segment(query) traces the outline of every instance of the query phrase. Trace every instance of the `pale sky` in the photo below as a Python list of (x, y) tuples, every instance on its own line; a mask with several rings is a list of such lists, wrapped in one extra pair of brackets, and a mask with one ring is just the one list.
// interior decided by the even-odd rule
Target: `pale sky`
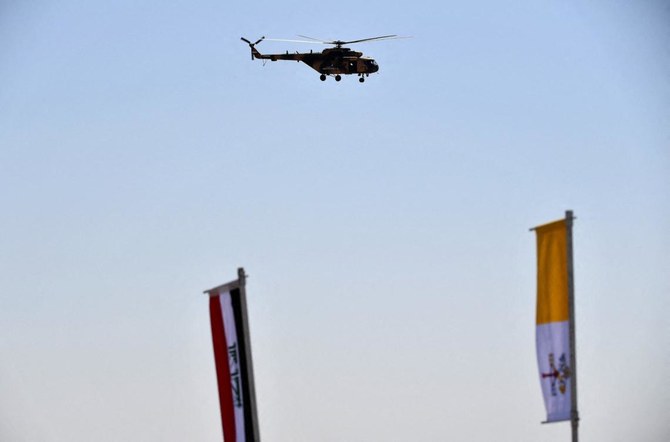
[[(103, 3), (78, 0), (21, 2), (8, 0), (0, 4), (0, 411), (1, 441), (218, 441), (221, 433), (207, 303), (203, 290), (235, 278), (237, 266), (248, 272), (248, 299), (261, 435), (264, 442), (515, 441), (569, 441), (569, 423), (541, 425), (545, 417), (535, 358), (535, 237), (528, 229), (574, 212), (577, 352), (582, 441), (670, 441), (670, 320), (670, 6), (664, 1), (497, 1), (327, 2), (120, 1)], [(316, 72), (298, 62), (254, 63), (240, 37), (296, 38), (298, 34), (343, 41), (396, 33), (414, 38), (351, 46), (376, 59), (381, 69), (361, 85), (355, 77), (320, 82)], [(308, 51), (319, 46), (263, 41), (260, 52)]]

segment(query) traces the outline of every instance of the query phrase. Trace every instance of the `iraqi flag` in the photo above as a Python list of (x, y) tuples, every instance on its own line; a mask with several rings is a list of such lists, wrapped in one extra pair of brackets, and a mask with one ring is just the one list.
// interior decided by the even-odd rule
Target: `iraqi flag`
[(216, 368), (224, 442), (259, 442), (259, 437), (252, 366), (244, 285), (245, 279), (244, 272), (241, 268), (239, 280), (228, 283), (205, 292), (210, 296), (209, 304), (214, 355)]
[(567, 241), (568, 227), (565, 220), (561, 220), (535, 228), (537, 239), (537, 299), (536, 322), (536, 344), (539, 375), (547, 416), (547, 422), (557, 422), (571, 419), (572, 394), (571, 387), (574, 377), (570, 355), (569, 319), (568, 254)]

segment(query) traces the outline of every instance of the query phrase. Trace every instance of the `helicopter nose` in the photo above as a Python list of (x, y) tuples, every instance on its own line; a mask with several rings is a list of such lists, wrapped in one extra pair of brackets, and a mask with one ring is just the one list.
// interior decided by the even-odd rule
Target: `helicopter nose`
[(368, 64), (369, 71), (372, 73), (376, 72), (380, 69), (379, 68), (377, 64), (374, 60), (370, 60), (370, 61)]

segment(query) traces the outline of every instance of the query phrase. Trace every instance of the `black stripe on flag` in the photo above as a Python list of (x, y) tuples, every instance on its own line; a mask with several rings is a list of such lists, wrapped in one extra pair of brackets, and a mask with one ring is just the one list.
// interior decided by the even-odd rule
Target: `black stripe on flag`
[(241, 370), (243, 378), (242, 384), (244, 419), (245, 433), (248, 441), (256, 441), (256, 436), (254, 433), (252, 400), (250, 385), (251, 379), (248, 364), (248, 354), (250, 351), (245, 329), (248, 330), (248, 324), (244, 324), (244, 318), (240, 288), (236, 288), (230, 291), (231, 297), (231, 302), (235, 318), (235, 326), (237, 334), (239, 357)]

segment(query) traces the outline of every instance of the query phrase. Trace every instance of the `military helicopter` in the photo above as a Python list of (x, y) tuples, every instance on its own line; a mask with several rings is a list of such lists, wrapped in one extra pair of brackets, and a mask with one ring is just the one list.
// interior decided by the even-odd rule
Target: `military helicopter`
[[(286, 60), (301, 61), (320, 73), (320, 80), (325, 81), (328, 76), (333, 76), (338, 83), (344, 75), (358, 74), (359, 82), (363, 83), (370, 73), (378, 72), (379, 67), (375, 60), (368, 57), (364, 57), (362, 52), (357, 52), (343, 46), (348, 44), (391, 39), (406, 38), (395, 35), (388, 35), (349, 41), (336, 40), (332, 41), (326, 41), (300, 35), (298, 36), (308, 40), (268, 39), (262, 37), (254, 42), (242, 37), (241, 40), (247, 43), (251, 49), (251, 60), (258, 59), (275, 61), (280, 60)], [(263, 40), (335, 45), (335, 47), (325, 49), (321, 52), (293, 53), (286, 52), (282, 54), (262, 54), (254, 47)]]

